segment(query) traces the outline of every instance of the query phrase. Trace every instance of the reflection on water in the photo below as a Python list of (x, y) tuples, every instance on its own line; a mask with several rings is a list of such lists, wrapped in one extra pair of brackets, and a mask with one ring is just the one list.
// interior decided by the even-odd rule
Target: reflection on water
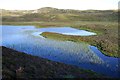
[[(35, 33), (38, 32), (42, 32), (46, 30), (48, 31), (50, 28), (45, 29), (45, 28), (40, 29), (36, 28), (33, 26), (2, 26), (2, 39), (3, 37), (2, 45), (7, 47), (10, 48), (23, 52), (34, 55), (38, 56), (52, 60), (64, 63), (75, 65), (83, 68), (92, 70), (103, 74), (115, 77), (119, 76), (118, 75), (118, 60), (117, 58), (109, 57), (108, 57), (104, 55), (95, 47), (88, 44), (82, 43), (77, 43), (69, 41), (60, 41), (52, 40), (41, 37), (38, 36), (40, 35)], [(65, 32), (67, 30), (66, 26), (65, 28)], [(57, 27), (58, 33), (59, 31)], [(61, 29), (60, 31), (62, 31)]]
[(61, 34), (68, 35), (81, 36), (85, 36), (96, 35), (96, 33), (90, 32), (84, 30), (80, 30), (69, 27), (51, 27), (49, 28), (42, 28), (41, 27), (40, 32), (34, 32), (37, 34), (41, 34), (43, 32), (53, 32)]

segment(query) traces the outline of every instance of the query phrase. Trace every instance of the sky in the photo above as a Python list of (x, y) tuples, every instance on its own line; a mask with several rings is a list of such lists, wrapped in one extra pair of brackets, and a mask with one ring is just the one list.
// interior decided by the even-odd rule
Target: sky
[(97, 10), (103, 10), (114, 9), (118, 9), (118, 3), (120, 0), (0, 0), (0, 7), (1, 9), (14, 10), (31, 10), (38, 9), (44, 7), (52, 7), (60, 9), (69, 9), (84, 10), (92, 9)]

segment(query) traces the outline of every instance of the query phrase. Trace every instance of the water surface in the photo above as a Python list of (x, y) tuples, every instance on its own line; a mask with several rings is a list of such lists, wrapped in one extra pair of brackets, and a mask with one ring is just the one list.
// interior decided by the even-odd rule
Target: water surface
[(41, 28), (39, 32), (35, 32), (36, 35), (40, 34), (44, 32), (52, 32), (61, 34), (68, 35), (81, 36), (85, 36), (96, 35), (96, 33), (90, 32), (83, 30), (79, 30), (74, 28), (68, 27), (51, 27), (49, 28)]
[[(51, 60), (64, 63), (73, 65), (78, 66), (85, 69), (92, 70), (99, 73), (110, 76), (114, 77), (118, 77), (118, 58), (110, 57), (104, 55), (95, 47), (85, 43), (77, 43), (69, 41), (60, 41), (43, 38), (43, 37), (39, 35), (40, 33), (45, 32), (54, 32), (54, 31), (62, 34), (66, 33), (70, 35), (70, 34), (73, 35), (77, 34), (78, 36), (79, 31), (77, 29), (69, 28), (71, 27), (56, 28), (58, 29), (52, 28), (36, 28), (33, 26), (14, 26), (4, 25), (4, 26), (0, 26), (1, 27), (2, 27), (2, 40), (0, 37), (0, 41), (2, 41), (2, 44), (0, 45), (6, 46), (6, 47), (14, 49), (18, 51), (25, 52), (25, 53), (33, 55), (42, 57)], [(91, 32), (86, 32), (85, 30), (85, 34), (81, 34), (82, 36), (85, 35), (86, 37), (86, 34), (90, 35), (92, 35), (87, 33), (93, 33)], [(78, 32), (77, 32), (73, 30), (77, 30)], [(74, 33), (71, 33), (72, 32)]]

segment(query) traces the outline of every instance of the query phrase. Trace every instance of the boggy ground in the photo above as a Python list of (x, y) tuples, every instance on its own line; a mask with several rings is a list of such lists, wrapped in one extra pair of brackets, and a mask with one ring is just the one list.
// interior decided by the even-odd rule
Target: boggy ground
[(5, 47), (0, 47), (1, 48), (2, 48), (2, 78), (4, 79), (8, 78), (6, 79), (12, 79), (10, 80), (21, 78), (28, 79), (32, 79), (49, 78), (105, 78), (105, 76), (103, 76), (89, 70), (85, 70), (77, 67), (76, 66), (68, 65), (66, 64), (53, 61), (38, 57), (27, 54), (13, 50)]

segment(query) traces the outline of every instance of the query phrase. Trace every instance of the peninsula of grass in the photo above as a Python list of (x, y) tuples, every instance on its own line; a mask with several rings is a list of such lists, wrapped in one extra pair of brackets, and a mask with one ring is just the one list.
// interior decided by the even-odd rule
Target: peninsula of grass
[(109, 26), (109, 27), (110, 28), (106, 29), (107, 27), (104, 25), (88, 25), (90, 26), (82, 27), (73, 27), (79, 29), (83, 29), (83, 27), (85, 31), (86, 27), (89, 32), (89, 30), (92, 31), (97, 32), (97, 35), (91, 36), (79, 36), (65, 35), (56, 33), (48, 32), (42, 32), (44, 33), (40, 34), (46, 38), (54, 39), (59, 40), (69, 41), (78, 42), (82, 42), (80, 41), (88, 43), (94, 46), (98, 47), (99, 50), (103, 53), (108, 56), (116, 57), (120, 57), (118, 53), (118, 45), (117, 40), (118, 42), (117, 37), (117, 28), (113, 27), (113, 25), (106, 25)]

